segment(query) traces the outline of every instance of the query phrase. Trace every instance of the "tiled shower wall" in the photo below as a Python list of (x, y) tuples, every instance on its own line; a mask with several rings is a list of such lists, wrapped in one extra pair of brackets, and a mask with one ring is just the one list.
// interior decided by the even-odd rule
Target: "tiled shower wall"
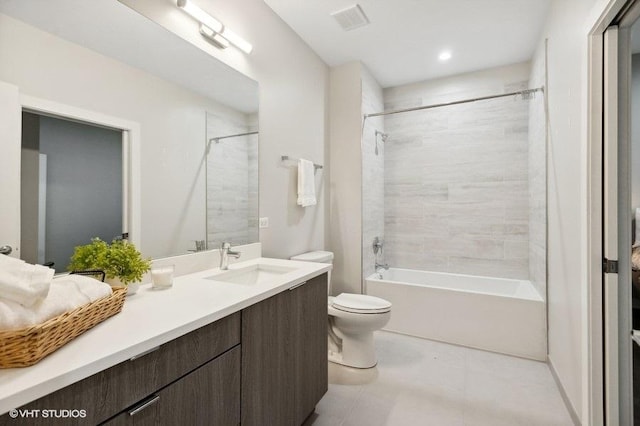
[[(529, 209), (529, 279), (542, 297), (546, 300), (546, 180), (546, 119), (544, 97), (544, 93), (538, 92), (529, 103)], [(534, 56), (529, 84), (532, 89), (544, 86), (544, 54)]]
[[(258, 241), (257, 212), (257, 150), (258, 136), (253, 135), (220, 140), (220, 143), (211, 142), (207, 156), (207, 248), (217, 248), (224, 241), (239, 245)], [(219, 136), (236, 134), (251, 131), (250, 117), (243, 116), (231, 117), (207, 113), (207, 139)]]
[[(252, 135), (247, 137), (248, 165), (248, 204), (247, 243), (259, 242), (259, 135)], [(259, 131), (258, 122), (258, 113), (248, 115), (248, 132)]]
[[(364, 121), (361, 146), (362, 152), (362, 171), (363, 175), (362, 194), (362, 207), (363, 211), (362, 224), (362, 255), (363, 279), (375, 272), (376, 257), (373, 252), (372, 243), (376, 236), (384, 241), (384, 158), (385, 146), (380, 137), (376, 137), (376, 130), (384, 132), (384, 117), (373, 117)], [(382, 111), (384, 107), (383, 100), (383, 90), (363, 65), (362, 70), (362, 114), (368, 114)], [(379, 263), (384, 263), (384, 251), (378, 253), (377, 259)]]
[[(528, 143), (529, 101), (509, 97), (434, 109), (386, 116), (384, 126), (390, 137), (385, 145), (384, 181), (385, 251), (386, 261), (394, 267), (510, 278), (529, 279), (529, 148)], [(529, 75), (529, 64), (525, 63), (384, 90), (385, 110), (389, 110), (483, 96), (526, 88)]]

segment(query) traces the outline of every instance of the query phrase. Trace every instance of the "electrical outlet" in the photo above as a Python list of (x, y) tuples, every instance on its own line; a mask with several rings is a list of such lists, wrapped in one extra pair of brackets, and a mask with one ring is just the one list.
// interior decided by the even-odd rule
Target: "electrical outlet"
[(262, 217), (260, 218), (259, 219), (259, 228), (268, 228), (269, 226), (269, 218), (267, 217)]

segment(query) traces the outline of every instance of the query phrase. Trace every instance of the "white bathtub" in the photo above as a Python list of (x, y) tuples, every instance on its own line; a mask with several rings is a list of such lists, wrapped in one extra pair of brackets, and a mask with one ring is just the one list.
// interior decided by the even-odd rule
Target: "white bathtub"
[(391, 319), (384, 330), (512, 355), (538, 360), (546, 360), (546, 333), (545, 306), (543, 300), (529, 281), (391, 268), (380, 279), (377, 273), (366, 278), (368, 294), (386, 299), (392, 303)]

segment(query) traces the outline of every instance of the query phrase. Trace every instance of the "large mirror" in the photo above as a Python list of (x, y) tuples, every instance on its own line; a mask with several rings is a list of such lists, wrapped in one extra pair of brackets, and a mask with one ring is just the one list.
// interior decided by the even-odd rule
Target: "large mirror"
[[(38, 263), (54, 262), (56, 270), (63, 270), (74, 247), (96, 236), (106, 240), (128, 232), (145, 256), (157, 258), (207, 248), (217, 248), (222, 240), (240, 244), (258, 242), (258, 87), (257, 83), (117, 1), (43, 0), (0, 0), (0, 81), (17, 86), (24, 103), (22, 147), (21, 214), (22, 229), (21, 258)], [(108, 189), (104, 186), (107, 177), (112, 178)], [(91, 117), (88, 123), (77, 117)]]
[(252, 114), (241, 114), (235, 120), (212, 113), (207, 113), (207, 238), (206, 245), (211, 248), (220, 247), (223, 242), (228, 242), (235, 246), (258, 241), (258, 141), (257, 116)]

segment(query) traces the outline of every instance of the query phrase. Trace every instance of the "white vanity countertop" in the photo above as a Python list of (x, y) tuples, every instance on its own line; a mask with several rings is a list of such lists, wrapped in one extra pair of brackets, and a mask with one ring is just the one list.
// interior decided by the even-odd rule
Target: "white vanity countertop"
[[(330, 270), (332, 265), (326, 264), (264, 258), (258, 258), (229, 265), (229, 271), (257, 264), (296, 268), (292, 271), (278, 275), (266, 282), (253, 285), (225, 283), (206, 278), (224, 272), (216, 268), (176, 277), (172, 288), (164, 290), (152, 290), (150, 284), (142, 285), (137, 294), (127, 297), (122, 312), (97, 325), (33, 366), (24, 368), (0, 369), (0, 415), (117, 364), (256, 303)], [(71, 409), (86, 409), (89, 407), (67, 407)]]

